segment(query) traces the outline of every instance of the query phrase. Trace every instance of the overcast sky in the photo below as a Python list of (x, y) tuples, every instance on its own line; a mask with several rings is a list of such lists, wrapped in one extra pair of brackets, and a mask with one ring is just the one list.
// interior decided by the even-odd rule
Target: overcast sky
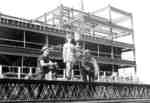
[[(109, 4), (111, 4), (111, 5), (129, 12), (133, 13), (134, 24), (135, 38), (136, 48), (137, 68), (138, 74), (140, 78), (140, 80), (146, 82), (146, 83), (150, 83), (150, 65), (149, 67), (150, 62), (149, 57), (150, 59), (150, 28), (149, 23), (150, 25), (150, 14), (149, 12), (150, 8), (150, 4), (148, 1), (150, 0), (84, 0), (84, 6), (85, 10), (90, 12), (95, 10), (106, 6)], [(0, 12), (6, 14), (29, 19), (33, 19), (37, 17), (45, 12), (49, 11), (52, 9), (57, 8), (55, 7), (61, 4), (61, 3), (67, 6), (68, 6), (80, 9), (80, 0), (0, 0)]]

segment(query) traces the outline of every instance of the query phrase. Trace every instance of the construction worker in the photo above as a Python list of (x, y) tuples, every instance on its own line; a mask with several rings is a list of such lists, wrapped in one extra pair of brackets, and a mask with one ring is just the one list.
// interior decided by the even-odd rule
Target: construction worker
[(83, 52), (83, 50), (80, 45), (80, 41), (76, 41), (75, 49), (75, 53), (76, 61), (79, 61), (81, 59)]
[(55, 72), (55, 68), (54, 67), (57, 63), (51, 61), (49, 55), (49, 50), (50, 50), (46, 44), (45, 46), (43, 46), (42, 50), (41, 48), (42, 55), (39, 56), (38, 61), (38, 65), (40, 69), (40, 75), (41, 79), (45, 79), (46, 74), (50, 75), (48, 76), (49, 78), (47, 79), (52, 80), (52, 73)]
[(83, 77), (84, 82), (85, 81), (89, 80), (90, 81), (94, 81), (95, 79), (96, 77), (97, 79), (98, 74), (97, 74), (99, 69), (96, 59), (90, 54), (90, 50), (85, 50), (83, 54), (84, 56), (82, 58), (81, 64), (82, 66), (81, 73)]

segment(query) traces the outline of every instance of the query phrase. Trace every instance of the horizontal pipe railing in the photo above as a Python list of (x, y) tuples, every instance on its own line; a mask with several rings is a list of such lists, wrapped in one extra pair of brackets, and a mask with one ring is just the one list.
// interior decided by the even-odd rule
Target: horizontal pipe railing
[[(0, 78), (8, 78), (23, 79), (29, 79), (26, 77), (31, 76), (37, 75), (36, 74), (36, 72), (34, 72), (33, 71), (34, 68), (34, 71), (36, 71), (37, 67), (27, 66), (14, 66), (0, 65)], [(106, 72), (102, 71), (97, 71), (99, 72), (98, 74), (98, 78), (94, 81), (99, 82), (109, 82), (124, 83), (137, 83), (139, 82), (138, 78), (132, 77), (134, 76), (123, 77), (116, 75), (114, 75), (106, 76)], [(80, 72), (80, 71), (75, 69), (75, 70), (72, 71), (73, 79), (71, 80), (75, 80), (80, 81), (82, 80), (82, 76)], [(57, 69), (57, 71), (62, 71), (62, 73), (60, 73), (57, 75), (55, 76), (57, 77), (56, 80), (66, 80), (65, 75), (65, 69)], [(80, 73), (77, 74), (74, 74), (75, 71)], [(29, 71), (25, 72), (22, 70), (26, 70), (25, 69)], [(7, 69), (7, 71), (2, 70), (4, 69)], [(16, 69), (15, 71), (12, 69)], [(49, 79), (48, 77), (47, 80)], [(110, 71), (109, 73), (111, 73)]]
[[(23, 44), (22, 45), (23, 46), (15, 46), (14, 44), (5, 44), (7, 43), (3, 44), (0, 44), (0, 45), (5, 46), (12, 47), (10, 46), (14, 47), (12, 46), (17, 47), (21, 47), (26, 48), (36, 49), (38, 48), (29, 47), (28, 44), (31, 45), (29, 44), (42, 47), (44, 44), (40, 43), (31, 42), (29, 41), (25, 41), (25, 42), (21, 40), (17, 40), (5, 38), (3, 38), (1, 36), (0, 41), (13, 42), (11, 43), (15, 42), (13, 43), (19, 43), (19, 45)], [(112, 54), (107, 52), (97, 51), (91, 50), (91, 52), (90, 50), (91, 54), (96, 54), (93, 56), (97, 57), (112, 58)], [(133, 58), (128, 58), (130, 57), (126, 58), (121, 58), (121, 55), (115, 54), (113, 54), (113, 58), (115, 59), (124, 60), (129, 60), (133, 61), (135, 59)], [(60, 51), (58, 50), (52, 50), (50, 51), (61, 52), (62, 48), (62, 46), (58, 45), (60, 46), (54, 45), (51, 47), (56, 47), (60, 49)], [(26, 46), (24, 47), (23, 45), (24, 45)], [(39, 48), (38, 50), (40, 50)]]

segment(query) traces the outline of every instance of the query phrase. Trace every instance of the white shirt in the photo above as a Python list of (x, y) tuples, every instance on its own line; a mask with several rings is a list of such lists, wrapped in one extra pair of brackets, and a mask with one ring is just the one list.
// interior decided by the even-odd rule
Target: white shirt
[(63, 58), (64, 62), (75, 62), (75, 56), (74, 58), (75, 52), (74, 54), (75, 50), (75, 46), (72, 44), (68, 42), (69, 43), (65, 43), (63, 47)]

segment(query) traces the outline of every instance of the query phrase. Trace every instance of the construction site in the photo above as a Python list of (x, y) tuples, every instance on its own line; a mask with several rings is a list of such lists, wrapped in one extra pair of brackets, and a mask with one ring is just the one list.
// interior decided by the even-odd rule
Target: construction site
[[(29, 103), (33, 102), (38, 103), (61, 102), (68, 103), (72, 102), (105, 103), (119, 103), (140, 102), (149, 103), (150, 99), (150, 86), (142, 84), (139, 80), (136, 74), (136, 63), (135, 46), (134, 37), (133, 18), (132, 13), (127, 12), (119, 9), (110, 5), (104, 8), (91, 12), (87, 12), (80, 10), (61, 5), (56, 8), (48, 12), (43, 13), (43, 15), (31, 20), (24, 19), (4, 14), (0, 14), (0, 83), (0, 89), (2, 90), (0, 93), (0, 102), (5, 103), (18, 102)], [(82, 48), (90, 50), (91, 55), (95, 57), (98, 63), (99, 69), (98, 74), (98, 78), (93, 82), (83, 82), (81, 74), (79, 68), (74, 68), (72, 72), (74, 78), (70, 81), (65, 80), (65, 65), (62, 59), (62, 47), (65, 42), (65, 38), (67, 33), (71, 33), (74, 37), (75, 40), (79, 41)], [(28, 75), (33, 75), (36, 73), (37, 65), (37, 59), (41, 53), (41, 49), (45, 44), (55, 48), (50, 51), (50, 58), (58, 63), (59, 67), (56, 71), (56, 80), (49, 80), (49, 77), (45, 80), (27, 79)]]

